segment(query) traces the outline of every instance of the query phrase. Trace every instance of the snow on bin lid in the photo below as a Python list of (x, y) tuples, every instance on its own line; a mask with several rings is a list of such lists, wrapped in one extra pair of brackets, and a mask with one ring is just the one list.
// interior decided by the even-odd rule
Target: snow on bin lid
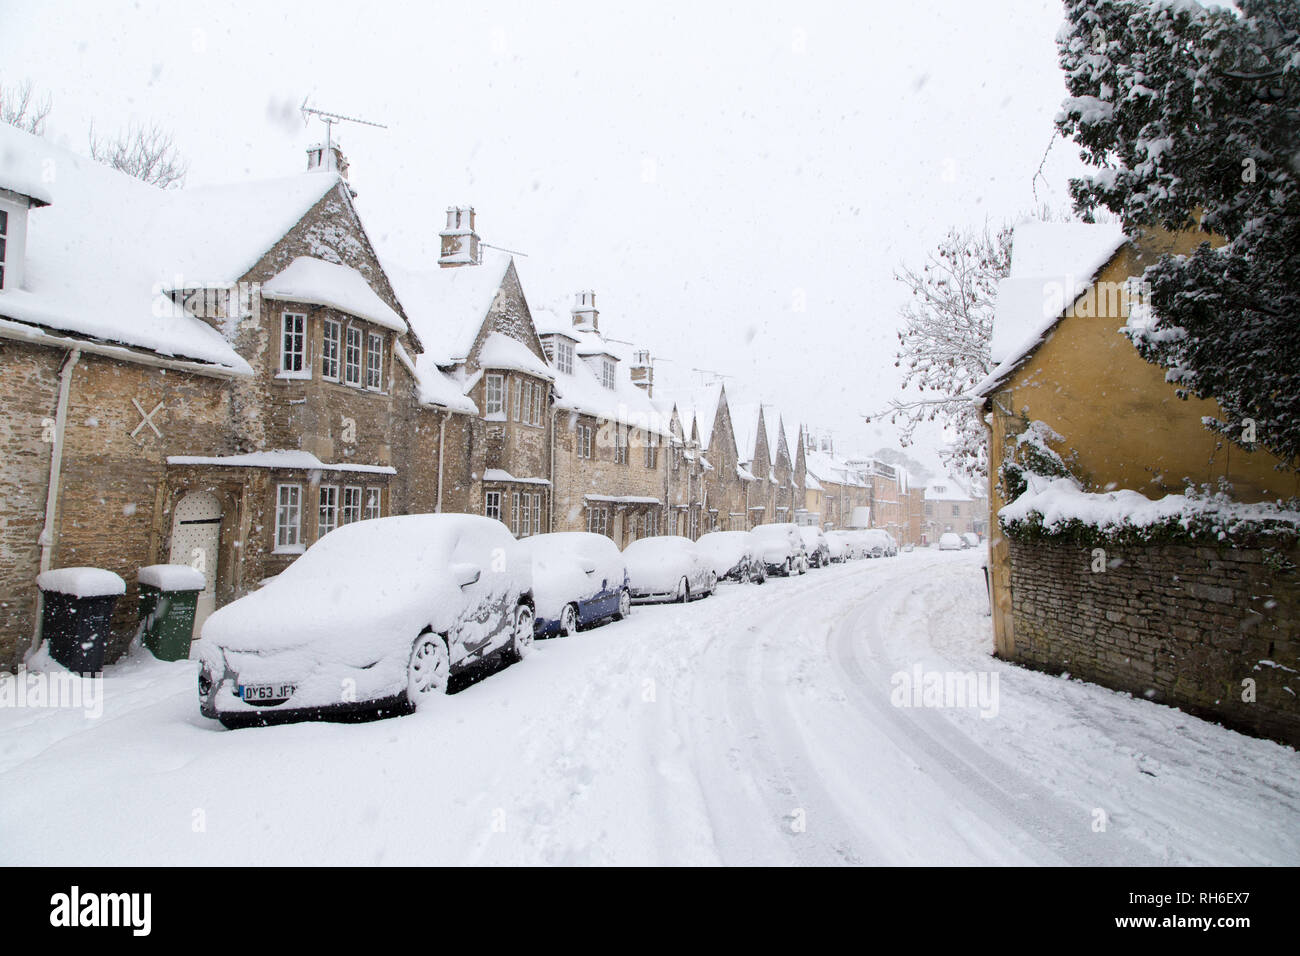
[(78, 597), (118, 596), (125, 593), (125, 582), (120, 576), (108, 570), (89, 567), (70, 567), (42, 572), (37, 578), (38, 587), (44, 591), (51, 591)]
[(138, 573), (138, 582), (143, 585), (149, 585), (165, 591), (179, 591), (202, 590), (206, 587), (206, 579), (203, 573), (187, 565), (167, 564), (158, 564), (141, 568)]

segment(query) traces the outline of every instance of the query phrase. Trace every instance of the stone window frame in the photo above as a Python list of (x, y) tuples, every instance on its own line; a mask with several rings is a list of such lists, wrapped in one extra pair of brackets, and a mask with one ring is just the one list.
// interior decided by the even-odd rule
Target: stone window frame
[(579, 423), (576, 427), (576, 441), (577, 458), (587, 460), (591, 460), (594, 456), (593, 427)]
[(527, 423), (536, 427), (542, 427), (543, 423), (543, 403), (545, 392), (545, 385), (540, 382), (535, 382), (532, 395), (531, 416)]
[[(278, 377), (293, 379), (310, 379), (312, 374), (307, 352), (307, 313), (284, 310), (281, 314), (279, 342)], [(295, 327), (291, 332), (289, 325), (292, 319)]]
[[(305, 551), (301, 528), (303, 489), (301, 482), (277, 482), (275, 521), (275, 543), (273, 554), (297, 554)], [(292, 501), (286, 501), (286, 492), (292, 492)]]
[(522, 515), (520, 521), (521, 537), (527, 537), (534, 533), (533, 528), (531, 501), (532, 496), (528, 493), (524, 493), (520, 496), (521, 502)]
[(382, 504), (382, 487), (371, 486), (366, 488), (363, 500), (362, 515), (362, 520), (369, 520), (373, 518), (383, 517)]
[(532, 494), (533, 502), (533, 514), (534, 534), (540, 534), (544, 533), (543, 522), (543, 496), (540, 492)]
[[(339, 522), (340, 526), (356, 522), (362, 520), (364, 491), (364, 487), (360, 485), (343, 485), (340, 503)], [(355, 499), (350, 506), (349, 501), (350, 496)], [(349, 512), (353, 514), (349, 518)]]
[(609, 508), (587, 504), (587, 532), (609, 536)]
[(497, 420), (504, 420), (506, 408), (506, 378), (501, 372), (489, 372), (484, 375), (484, 417), (501, 416)]
[[(363, 381), (364, 351), (364, 331), (354, 323), (348, 323), (345, 330), (343, 357), (343, 378), (342, 383), (350, 387), (361, 388)], [(356, 338), (355, 363), (352, 358), (354, 333)]]
[(493, 518), (499, 521), (501, 520), (502, 498), (502, 492), (498, 490), (484, 491), (484, 517)]
[(340, 488), (336, 485), (319, 485), (318, 490), (318, 516), (317, 539), (318, 540), (337, 528), (339, 524)]
[(619, 465), (628, 465), (628, 460), (629, 437), (628, 431), (626, 426), (622, 424), (615, 424), (614, 464)]
[[(321, 376), (324, 381), (341, 382), (342, 323), (338, 320), (326, 317), (322, 319), (321, 350)], [(332, 375), (328, 370), (332, 365), (333, 370)]]
[(516, 422), (521, 422), (521, 410), (524, 392), (526, 384), (531, 391), (531, 383), (520, 377), (514, 379), (514, 388), (510, 390), (512, 398), (512, 419)]
[(385, 336), (382, 332), (367, 331), (366, 338), (365, 373), (365, 390), (383, 392), (383, 381)]
[(643, 449), (643, 460), (645, 468), (653, 470), (657, 468), (659, 441), (659, 437), (656, 433), (650, 432), (646, 432), (645, 443)]
[(511, 531), (516, 537), (520, 537), (520, 501), (521, 493), (517, 491), (512, 493), (511, 506), (511, 514), (510, 527)]

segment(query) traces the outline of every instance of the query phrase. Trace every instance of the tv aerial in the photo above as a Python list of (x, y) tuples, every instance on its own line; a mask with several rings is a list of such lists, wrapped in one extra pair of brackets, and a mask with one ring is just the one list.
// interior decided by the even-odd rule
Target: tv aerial
[(313, 116), (321, 120), (326, 126), (326, 143), (327, 151), (332, 145), (332, 127), (335, 123), (346, 122), (369, 126), (384, 129), (389, 128), (384, 124), (360, 118), (323, 110), (308, 106), (309, 94), (299, 108), (304, 120), (304, 127), (308, 124)]

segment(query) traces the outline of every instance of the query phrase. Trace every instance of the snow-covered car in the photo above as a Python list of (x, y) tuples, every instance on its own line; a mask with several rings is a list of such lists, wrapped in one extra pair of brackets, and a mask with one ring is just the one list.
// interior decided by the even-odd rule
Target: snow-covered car
[(347, 524), (325, 535), (267, 585), (214, 612), (204, 623), (198, 647), (200, 713), (231, 727), (369, 709), (385, 714), (406, 713), (421, 701), (446, 692), (451, 675), (490, 656), (525, 657), (534, 640), (531, 563), (505, 525), (493, 519), (473, 515), (426, 514), (373, 519)]
[(850, 549), (843, 536), (833, 531), (824, 533), (828, 551), (828, 560), (832, 563), (842, 563), (848, 560), (850, 556)]
[(867, 556), (872, 558), (889, 557), (897, 554), (897, 545), (893, 538), (886, 531), (879, 529), (869, 529), (856, 532), (858, 538), (866, 552)]
[(640, 539), (629, 544), (622, 552), (627, 569), (630, 590), (633, 603), (643, 603), (667, 601), (683, 602), (709, 596), (716, 590), (718, 578), (695, 543), (683, 536), (654, 536)]
[(788, 576), (805, 573), (808, 568), (808, 558), (798, 526), (793, 523), (758, 524), (751, 532), (757, 540), (760, 556), (769, 574)]
[(973, 532), (961, 533), (961, 536), (964, 546), (970, 548), (978, 547), (980, 544), (980, 540), (979, 535)]
[(838, 529), (826, 532), (828, 541), (832, 540), (840, 543), (844, 550), (846, 560), (857, 560), (867, 556), (862, 548), (860, 540), (856, 537), (856, 533), (843, 529)]
[(951, 532), (945, 532), (940, 537), (938, 543), (939, 550), (960, 550), (964, 547), (962, 540), (958, 534)]
[(540, 637), (573, 634), (581, 627), (593, 625), (609, 619), (621, 619), (630, 613), (631, 597), (625, 563), (617, 545), (605, 535), (586, 532), (556, 532), (525, 538), (519, 543), (531, 559), (536, 634)]
[(830, 549), (825, 535), (820, 528), (813, 526), (797, 526), (810, 567), (815, 568), (824, 567), (830, 563)]
[(744, 583), (755, 582), (761, 584), (766, 581), (766, 569), (759, 556), (759, 544), (751, 532), (741, 530), (708, 532), (694, 542), (719, 580), (730, 580)]

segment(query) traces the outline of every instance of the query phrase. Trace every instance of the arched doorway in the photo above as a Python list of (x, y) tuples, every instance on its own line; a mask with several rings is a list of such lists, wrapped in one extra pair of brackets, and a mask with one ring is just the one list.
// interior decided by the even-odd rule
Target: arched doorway
[(210, 492), (192, 492), (183, 496), (175, 506), (171, 539), (170, 563), (188, 565), (202, 572), (205, 577), (205, 586), (198, 598), (194, 626), (195, 638), (199, 635), (203, 622), (214, 610), (219, 556), (220, 528), (222, 510), (220, 500)]

